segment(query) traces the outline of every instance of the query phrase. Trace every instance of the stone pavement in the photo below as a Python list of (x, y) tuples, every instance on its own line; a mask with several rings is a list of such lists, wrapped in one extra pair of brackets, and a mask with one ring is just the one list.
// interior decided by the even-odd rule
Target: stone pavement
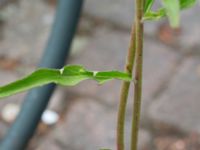
[[(183, 12), (181, 29), (177, 31), (170, 29), (165, 20), (154, 23), (148, 22), (145, 26), (144, 69), (143, 96), (141, 126), (140, 131), (139, 146), (139, 150), (196, 150), (200, 149), (200, 141), (199, 137), (200, 131), (200, 117), (199, 100), (200, 94), (199, 90), (200, 86), (200, 42), (199, 44), (200, 35), (198, 14), (199, 6)], [(110, 148), (115, 149), (115, 140), (116, 121), (121, 81), (112, 81), (100, 86), (93, 81), (85, 81), (74, 87), (59, 87), (52, 99), (49, 107), (59, 113), (61, 117), (60, 121), (53, 127), (48, 127), (47, 131), (43, 132), (41, 128), (37, 129), (40, 134), (36, 135), (29, 149), (44, 150), (48, 149), (51, 150), (91, 150), (103, 148)], [(75, 39), (69, 64), (82, 64), (88, 68), (94, 70), (123, 69), (129, 41), (130, 37), (130, 27), (133, 20), (133, 2), (130, 0), (86, 0), (82, 17), (78, 33)], [(48, 5), (44, 2), (37, 0), (37, 2), (21, 0), (19, 5), (10, 6), (4, 11), (11, 15), (15, 15), (14, 19), (7, 18), (4, 35), (0, 43), (0, 55), (9, 60), (20, 60), (19, 64), (15, 65), (14, 69), (1, 64), (0, 81), (1, 85), (11, 81), (33, 70), (40, 57), (48, 35), (54, 12), (53, 7)], [(133, 93), (131, 92), (129, 97), (126, 122), (126, 138), (127, 150), (130, 144), (129, 138), (131, 122), (132, 97)], [(24, 93), (16, 96), (8, 98), (8, 102), (20, 103)], [(8, 125), (0, 120), (0, 133), (2, 138)], [(0, 101), (0, 107), (3, 107), (7, 101)], [(20, 10), (19, 14), (13, 12)]]

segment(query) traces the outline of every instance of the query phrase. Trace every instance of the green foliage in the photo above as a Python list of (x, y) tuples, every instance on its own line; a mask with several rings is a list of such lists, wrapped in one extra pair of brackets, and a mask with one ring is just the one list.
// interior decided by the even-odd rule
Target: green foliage
[(168, 17), (170, 24), (173, 27), (178, 27), (180, 23), (180, 10), (181, 10), (194, 6), (196, 4), (196, 0), (161, 0), (162, 2), (163, 7), (155, 11), (152, 10), (152, 7), (155, 1), (153, 0), (146, 0), (145, 2), (144, 15), (143, 20), (157, 20), (164, 17)]
[(158, 20), (166, 16), (166, 13), (164, 8), (159, 9), (158, 11), (154, 11), (150, 10), (146, 12), (143, 18), (143, 20)]
[(181, 9), (185, 9), (191, 7), (195, 5), (197, 1), (195, 0), (179, 0), (180, 2), (180, 7)]
[(84, 67), (77, 65), (70, 65), (60, 69), (48, 69), (42, 68), (44, 69), (39, 69), (36, 71), (20, 80), (11, 83), (4, 86), (0, 87), (0, 98), (10, 96), (17, 93), (37, 87), (47, 84), (52, 83), (54, 83), (65, 86), (73, 86), (84, 80), (89, 79), (95, 80), (96, 81), (101, 84), (112, 79), (118, 79), (128, 81), (132, 81), (131, 77), (127, 74), (122, 72), (116, 71), (97, 72), (93, 71), (89, 71), (84, 68)]
[(144, 10), (145, 14), (149, 12), (150, 10), (151, 12), (151, 9), (154, 3), (154, 0), (147, 0), (145, 1)]
[(180, 5), (179, 0), (162, 0), (163, 6), (165, 8), (165, 12), (168, 18), (169, 18), (170, 24), (172, 27), (177, 27), (179, 26), (180, 18)]

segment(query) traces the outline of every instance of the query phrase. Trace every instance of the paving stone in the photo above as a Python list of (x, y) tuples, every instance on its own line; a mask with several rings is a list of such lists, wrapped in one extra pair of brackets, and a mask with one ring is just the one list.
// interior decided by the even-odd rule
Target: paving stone
[[(6, 104), (11, 103), (17, 104), (21, 104), (25, 95), (25, 93), (20, 93), (22, 94), (18, 94), (10, 97), (4, 98), (0, 100), (0, 140), (4, 136), (6, 132), (9, 127), (9, 124), (4, 121), (1, 115), (3, 109)], [(15, 72), (11, 71), (0, 70), (0, 86), (8, 83), (12, 81), (15, 81), (18, 77), (19, 79), (19, 75)]]
[(200, 103), (199, 99), (200, 95), (199, 89), (200, 87), (200, 63), (199, 58), (193, 59), (195, 58), (189, 58), (181, 65), (180, 69), (174, 78), (172, 79), (168, 88), (163, 94), (163, 95), (154, 102), (152, 103), (150, 108), (149, 110), (149, 114), (150, 118), (154, 121), (155, 124), (160, 122), (174, 127), (181, 130), (181, 131), (188, 132), (196, 132), (200, 133), (200, 111), (199, 107)]
[(96, 0), (86, 0), (85, 2), (85, 6), (84, 11), (85, 13), (97, 18), (104, 19), (119, 25), (119, 26), (126, 27), (130, 28), (133, 21), (134, 11), (134, 1), (130, 0), (100, 0), (102, 1)]
[[(129, 0), (117, 0), (119, 1), (113, 0), (105, 0), (101, 1), (95, 0), (87, 0), (85, 6), (85, 10), (84, 8), (85, 13), (97, 18), (112, 22), (117, 25), (126, 28), (130, 29), (131, 25), (133, 21), (133, 15), (134, 7), (133, 1)], [(181, 35), (176, 37), (176, 44), (178, 44), (183, 49), (187, 50), (192, 47), (195, 47), (195, 45), (199, 45), (200, 34), (198, 29), (200, 22), (197, 15), (199, 11), (199, 6), (197, 5), (198, 6), (189, 9), (182, 12), (181, 25)], [(166, 19), (157, 21), (146, 21), (145, 24), (145, 32), (147, 35), (151, 35), (156, 36), (160, 26), (165, 22), (166, 22)], [(156, 8), (160, 7), (160, 3), (157, 1), (155, 5), (155, 9)]]
[(2, 140), (8, 129), (9, 125), (4, 122), (3, 123), (1, 119), (0, 124), (0, 140)]
[(166, 24), (166, 19), (162, 19), (157, 21), (152, 21), (148, 20), (150, 21), (145, 21), (144, 26), (144, 34), (147, 36), (149, 36), (153, 38), (157, 38), (159, 32), (160, 26), (161, 28), (163, 24)]
[[(125, 55), (127, 51), (129, 40), (129, 34), (127, 33), (105, 29), (100, 29), (94, 34), (92, 38), (88, 44), (80, 54), (75, 57), (71, 59), (70, 63), (75, 64), (82, 64), (89, 69), (94, 70), (110, 70), (116, 69), (123, 70), (125, 59)], [(152, 99), (152, 97), (155, 93), (160, 87), (163, 81), (168, 77), (176, 62), (177, 55), (173, 52), (167, 47), (153, 40), (145, 39), (144, 62), (144, 90), (143, 103), (144, 111), (146, 110), (145, 107), (147, 107)], [(111, 81), (105, 84), (100, 86), (93, 81), (85, 81), (74, 87), (67, 88), (67, 90), (73, 93), (78, 94), (82, 96), (87, 96), (94, 97), (103, 102), (111, 106), (115, 106), (118, 105), (120, 87), (122, 82), (114, 80), (116, 81)], [(133, 93), (131, 93), (130, 98), (130, 102), (132, 101), (132, 97)], [(128, 106), (131, 110), (132, 103)]]
[[(166, 38), (170, 38), (169, 39), (165, 39), (164, 41), (166, 44), (175, 46), (176, 48), (178, 45), (179, 49), (175, 49), (182, 52), (186, 52), (191, 51), (194, 53), (198, 52), (199, 53), (197, 49), (196, 51), (196, 47), (200, 45), (199, 43), (200, 35), (199, 27), (200, 21), (198, 15), (195, 15), (199, 13), (199, 5), (196, 6), (191, 8), (183, 11), (181, 13), (181, 18), (180, 33), (178, 30), (178, 32), (171, 30), (172, 33), (168, 33), (171, 31), (164, 31), (165, 33)], [(161, 27), (166, 26), (168, 26), (169, 29), (169, 24), (166, 18), (156, 21), (147, 21), (146, 20), (144, 30), (145, 28), (145, 33), (154, 37), (160, 36), (159, 33), (161, 29)], [(170, 43), (169, 41), (165, 41), (166, 40), (170, 40)]]
[(42, 144), (37, 147), (36, 150), (64, 150), (64, 148), (51, 138), (46, 137), (49, 139), (44, 142), (42, 142)]
[[(16, 80), (20, 77), (19, 76), (16, 72), (10, 71), (8, 71), (0, 70), (0, 85), (4, 85)], [(24, 98), (25, 93), (21, 93), (10, 97), (3, 98), (0, 102), (0, 106), (1, 110), (7, 103), (16, 103), (18, 104), (22, 102), (23, 100), (23, 96)]]
[(150, 101), (156, 92), (163, 86), (163, 82), (167, 80), (175, 66), (179, 57), (177, 54), (172, 52), (170, 48), (167, 47), (156, 41), (153, 41), (146, 39), (144, 43), (144, 64), (143, 73), (144, 77), (143, 82), (143, 93), (144, 105), (148, 105)]
[[(152, 28), (153, 33), (150, 34), (157, 34), (162, 41), (166, 44), (174, 46), (176, 51), (179, 51), (185, 53), (189, 53), (187, 52), (193, 53), (197, 53), (199, 54), (197, 47), (199, 47), (200, 32), (198, 28), (199, 27), (200, 21), (197, 14), (199, 11), (199, 6), (197, 6), (183, 11), (182, 10), (181, 17), (181, 22), (180, 29), (174, 29), (174, 30), (169, 27), (169, 23), (167, 21), (163, 22), (160, 26), (154, 26), (150, 25), (148, 28), (148, 26), (148, 23), (147, 25), (148, 29), (149, 27), (151, 29)], [(149, 33), (151, 32), (149, 31), (148, 31)], [(156, 30), (157, 28), (157, 32)]]
[[(65, 103), (65, 104), (72, 99), (69, 99), (69, 97), (67, 97), (67, 93), (65, 91), (65, 87), (57, 87), (52, 96), (48, 107), (49, 109), (57, 112), (60, 113), (65, 109), (66, 109), (64, 105), (63, 107), (63, 103)], [(66, 99), (68, 99), (67, 101), (66, 103)]]
[(179, 38), (180, 44), (183, 50), (184, 49), (189, 49), (194, 47), (198, 45), (199, 47), (200, 43), (199, 45), (200, 34), (199, 27), (200, 22), (199, 17), (197, 14), (199, 13), (199, 5), (197, 5), (197, 6), (184, 11), (183, 11), (182, 15), (181, 26), (181, 32), (182, 32)]
[(8, 57), (19, 59), (23, 62), (29, 64), (38, 64), (38, 62), (40, 58), (48, 36), (53, 18), (54, 11), (50, 9), (51, 8), (42, 1), (37, 0), (35, 1), (31, 1), (21, 0), (18, 5), (11, 4), (3, 10), (4, 15), (6, 19), (4, 29), (3, 28), (4, 32), (3, 38), (0, 42), (0, 49), (1, 47), (0, 55), (4, 55)]
[[(107, 21), (109, 21), (121, 27), (128, 29), (130, 29), (131, 25), (133, 21), (134, 3), (132, 0), (100, 0), (102, 1), (96, 0), (87, 0), (85, 4), (84, 12), (98, 19), (98, 18)], [(176, 36), (175, 38), (176, 42), (175, 44), (182, 47), (181, 51), (190, 49), (188, 48), (195, 47), (195, 45), (199, 45), (200, 34), (199, 27), (200, 21), (197, 14), (199, 13), (199, 5), (189, 9), (182, 12), (181, 25), (181, 32), (180, 36)], [(165, 22), (166, 22), (166, 18), (158, 21), (146, 21), (145, 24), (145, 32), (147, 35), (151, 35), (156, 37), (160, 26)], [(160, 2), (156, 0), (155, 8), (159, 8), (160, 6)]]
[(9, 83), (10, 82), (14, 81), (18, 78), (18, 74), (17, 76), (16, 72), (12, 71), (7, 71), (0, 69), (0, 77), (1, 81), (0, 79), (0, 85), (4, 85)]
[[(111, 22), (118, 26), (128, 29), (130, 29), (133, 22), (134, 14), (134, 1), (132, 0), (100, 0), (102, 1), (96, 0), (86, 0), (85, 2), (84, 13), (96, 18), (97, 19), (99, 19)], [(149, 29), (148, 26), (146, 31), (149, 33), (151, 33), (153, 32), (151, 31), (155, 29), (153, 24), (149, 22)], [(160, 6), (160, 2), (158, 1), (157, 0), (154, 7), (157, 8)]]
[[(116, 123), (116, 112), (111, 111), (106, 107), (96, 102), (92, 99), (81, 98), (75, 101), (69, 109), (64, 121), (64, 122), (57, 126), (57, 127), (52, 133), (49, 137), (50, 139), (52, 138), (61, 146), (63, 150), (65, 149), (76, 150), (82, 149), (83, 150), (91, 150), (103, 148), (109, 148), (116, 149), (114, 145), (115, 145)], [(140, 138), (139, 143), (140, 149), (141, 149), (148, 145), (151, 139), (151, 137), (148, 131), (142, 129), (140, 133)], [(130, 135), (130, 129), (126, 131), (127, 139)], [(130, 117), (127, 121), (128, 126), (130, 127)], [(44, 149), (48, 149), (48, 145), (44, 144), (45, 145)], [(48, 138), (46, 139), (48, 142)], [(128, 139), (127, 142), (129, 144)]]

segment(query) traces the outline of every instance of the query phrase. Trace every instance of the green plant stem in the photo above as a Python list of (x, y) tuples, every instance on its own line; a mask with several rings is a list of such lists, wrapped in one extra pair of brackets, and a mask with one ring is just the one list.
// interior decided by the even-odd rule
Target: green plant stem
[[(124, 150), (124, 133), (125, 117), (127, 101), (129, 91), (130, 83), (131, 82), (123, 82), (121, 89), (120, 100), (119, 108), (118, 113), (117, 131), (117, 150)], [(132, 75), (133, 65), (134, 65), (135, 51), (135, 30), (134, 23), (132, 27), (132, 28), (130, 44), (128, 51), (128, 54), (125, 67), (125, 71), (131, 75)]]
[(142, 95), (142, 78), (143, 60), (143, 24), (142, 20), (144, 7), (144, 0), (135, 0), (135, 4), (136, 8), (135, 7), (136, 13), (135, 19), (136, 29), (136, 43), (135, 41), (136, 47), (136, 52), (135, 73), (135, 77), (136, 83), (135, 81), (134, 98), (133, 115), (132, 126), (131, 145), (131, 150), (137, 150), (138, 136), (139, 127), (140, 121), (141, 101)]

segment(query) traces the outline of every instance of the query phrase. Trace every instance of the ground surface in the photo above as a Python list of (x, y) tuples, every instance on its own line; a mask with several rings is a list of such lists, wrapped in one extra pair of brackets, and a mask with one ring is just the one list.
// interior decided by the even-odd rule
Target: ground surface
[[(171, 30), (168, 26), (165, 19), (156, 23), (147, 22), (145, 26), (144, 69), (144, 87), (140, 136), (139, 144), (140, 150), (196, 150), (200, 149), (200, 140), (199, 136), (200, 132), (200, 103), (199, 99), (200, 95), (200, 44), (199, 15), (199, 6), (184, 12), (183, 11), (181, 29), (177, 31)], [(59, 87), (56, 91), (49, 106), (49, 108), (59, 112), (61, 118), (59, 122), (51, 128), (41, 124), (35, 137), (31, 144), (29, 149), (44, 150), (97, 150), (101, 148), (110, 148), (115, 149), (115, 137), (117, 110), (119, 98), (119, 94), (121, 81), (112, 81), (101, 86), (92, 81), (84, 82), (73, 88), (69, 88)], [(95, 70), (118, 69), (123, 70), (124, 63), (130, 37), (130, 27), (133, 20), (133, 4), (132, 0), (86, 0), (77, 36), (75, 38), (69, 63), (74, 64), (82, 64), (88, 68)], [(33, 70), (41, 57), (42, 51), (49, 33), (52, 22), (55, 9), (54, 1), (40, 0), (31, 1), (21, 0), (17, 3), (11, 4), (3, 8), (2, 13), (5, 17), (0, 34), (1, 39), (0, 44), (0, 84), (2, 85), (16, 79)], [(131, 120), (132, 97), (133, 93), (131, 93), (128, 104), (126, 134), (127, 140), (127, 145), (130, 145), (129, 136)], [(0, 101), (0, 108), (2, 108), (8, 103), (21, 103), (25, 94), (24, 93), (8, 98), (8, 101)], [(1, 118), (0, 125), (0, 135), (3, 136), (10, 125)]]

